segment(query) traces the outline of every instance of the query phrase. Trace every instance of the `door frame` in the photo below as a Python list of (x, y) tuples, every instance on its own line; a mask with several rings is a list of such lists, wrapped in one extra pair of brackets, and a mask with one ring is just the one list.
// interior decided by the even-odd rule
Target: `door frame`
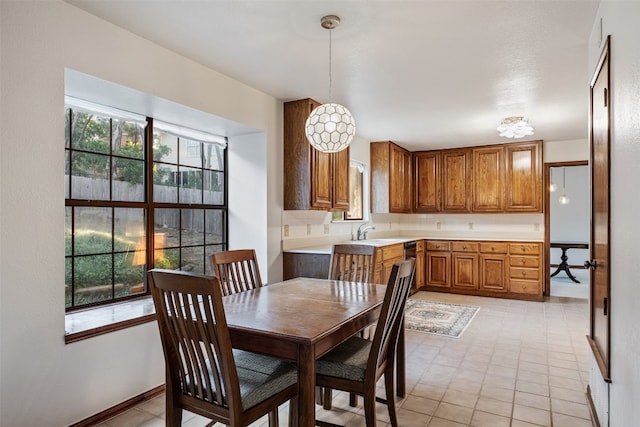
[[(579, 161), (554, 162), (544, 163), (544, 228), (545, 232), (544, 243), (544, 266), (543, 295), (546, 297), (550, 296), (550, 287), (551, 281), (550, 274), (550, 266), (551, 262), (550, 257), (550, 202), (551, 192), (549, 191), (550, 185), (550, 169), (553, 167), (564, 167), (585, 166), (589, 166), (589, 160), (581, 160)], [(591, 209), (589, 209), (589, 213), (591, 216)]]

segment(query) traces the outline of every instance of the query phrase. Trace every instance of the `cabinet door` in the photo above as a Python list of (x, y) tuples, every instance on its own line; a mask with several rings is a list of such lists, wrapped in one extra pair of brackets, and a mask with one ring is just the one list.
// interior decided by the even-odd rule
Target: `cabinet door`
[(411, 209), (411, 153), (394, 144), (389, 144), (390, 154), (390, 161), (389, 184), (390, 190), (389, 199), (389, 211), (397, 213), (409, 213)]
[(507, 292), (508, 276), (507, 278), (508, 259), (508, 255), (488, 255), (480, 254), (480, 290), (485, 290), (495, 292)]
[(474, 212), (502, 212), (504, 208), (504, 151), (502, 146), (490, 146), (490, 147), (473, 148), (473, 206), (472, 208)]
[(471, 182), (472, 178), (471, 173), (471, 149), (456, 149), (442, 151), (443, 171), (443, 212), (471, 212), (471, 195), (472, 189)]
[(343, 211), (348, 211), (350, 207), (349, 186), (349, 173), (350, 149), (348, 146), (347, 148), (337, 153), (332, 154), (333, 168), (333, 183), (332, 206), (332, 210)]
[(469, 253), (452, 253), (453, 273), (452, 288), (471, 289), (478, 289), (478, 255)]
[(426, 258), (427, 270), (427, 286), (433, 286), (445, 288), (450, 288), (450, 274), (451, 254), (448, 252), (435, 252), (431, 253), (427, 252)]
[(414, 167), (413, 171), (414, 179), (414, 197), (413, 212), (440, 212), (442, 208), (441, 181), (441, 171), (442, 157), (439, 151), (423, 152), (414, 154)]
[(506, 159), (506, 204), (505, 211), (510, 212), (542, 212), (542, 174), (541, 170), (542, 156), (542, 145), (539, 140), (538, 142), (534, 142), (514, 144), (507, 144), (505, 147)]
[(324, 153), (312, 148), (311, 159), (311, 208), (324, 209), (328, 210), (332, 208), (332, 178), (333, 172), (332, 153)]
[(416, 264), (414, 276), (415, 285), (418, 290), (424, 287), (425, 281), (425, 245), (424, 241), (420, 240), (416, 242)]

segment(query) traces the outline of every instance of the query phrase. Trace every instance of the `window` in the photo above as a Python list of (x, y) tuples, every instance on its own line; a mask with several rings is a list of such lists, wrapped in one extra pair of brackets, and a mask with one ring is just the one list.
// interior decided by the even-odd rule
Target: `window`
[(181, 269), (211, 275), (208, 259), (213, 252), (227, 249), (226, 146), (222, 138), (195, 132), (116, 110), (67, 98), (65, 137), (66, 168), (65, 172), (65, 304), (67, 311), (147, 295), (146, 271), (151, 268)]
[(365, 220), (364, 206), (365, 192), (367, 188), (364, 181), (366, 166), (362, 163), (351, 159), (349, 169), (349, 201), (350, 209), (346, 212), (332, 212), (332, 221), (355, 220)]

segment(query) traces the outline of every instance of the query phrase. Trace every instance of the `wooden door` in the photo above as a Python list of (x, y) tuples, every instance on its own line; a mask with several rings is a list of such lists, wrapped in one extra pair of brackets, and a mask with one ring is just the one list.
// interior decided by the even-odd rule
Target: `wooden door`
[(423, 213), (440, 212), (442, 207), (441, 186), (441, 165), (442, 161), (441, 152), (437, 151), (432, 151), (428, 152), (420, 152), (414, 154), (414, 167), (413, 171), (414, 179), (414, 198), (413, 211)]
[(502, 146), (488, 146), (490, 147), (473, 148), (473, 204), (472, 208), (474, 212), (502, 212), (504, 208), (504, 150)]
[(450, 272), (451, 254), (448, 252), (427, 252), (426, 262), (427, 268), (427, 286), (433, 286), (445, 288), (450, 288)]
[(390, 154), (389, 152), (390, 160), (389, 185), (390, 190), (389, 199), (389, 212), (400, 213), (409, 213), (411, 209), (411, 153), (394, 144), (389, 144)]
[(508, 144), (505, 147), (506, 159), (506, 201), (505, 212), (542, 212), (542, 145), (540, 141), (526, 143)]
[(587, 265), (591, 268), (590, 321), (590, 333), (588, 339), (604, 380), (611, 382), (609, 369), (610, 357), (610, 273), (609, 224), (610, 206), (609, 202), (610, 134), (610, 123), (609, 38), (607, 38), (591, 87), (590, 97), (591, 133), (591, 202), (592, 209), (590, 259)]
[(332, 181), (333, 186), (332, 203), (332, 210), (337, 211), (347, 211), (350, 209), (349, 182), (350, 148), (348, 147), (345, 149), (332, 155), (333, 168)]
[(490, 254), (492, 255), (480, 254), (480, 290), (483, 290), (495, 292), (507, 292), (507, 288), (508, 280), (506, 272), (507, 272), (508, 255), (504, 255)]
[(452, 288), (469, 289), (478, 289), (478, 255), (469, 253), (453, 253), (452, 255), (453, 273)]
[(332, 153), (327, 153), (321, 152), (313, 148), (309, 144), (311, 151), (310, 167), (311, 175), (310, 183), (311, 189), (311, 207), (315, 209), (321, 209), (328, 210), (332, 208), (332, 196), (333, 184), (332, 180), (333, 170)]
[(442, 151), (443, 171), (443, 211), (448, 212), (471, 212), (471, 195), (472, 189), (471, 182), (472, 178), (471, 173), (471, 149), (455, 149)]

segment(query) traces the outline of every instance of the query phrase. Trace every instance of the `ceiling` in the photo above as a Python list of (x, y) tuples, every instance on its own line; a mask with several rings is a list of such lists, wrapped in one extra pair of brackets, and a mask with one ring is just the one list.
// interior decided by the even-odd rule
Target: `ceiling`
[(506, 116), (526, 116), (535, 128), (535, 134), (527, 139), (566, 140), (587, 138), (588, 120), (589, 72), (587, 62), (587, 44), (598, 6), (598, 0), (384, 0), (345, 0), (341, 1), (295, 0), (65, 0), (76, 6), (182, 55), (285, 101), (309, 97), (321, 102), (329, 102), (329, 31), (320, 26), (321, 17), (328, 14), (339, 15), (343, 23), (332, 31), (332, 101), (346, 105), (355, 117), (358, 136), (368, 140), (391, 140), (410, 150), (489, 144), (512, 141), (498, 136), (496, 128)]

